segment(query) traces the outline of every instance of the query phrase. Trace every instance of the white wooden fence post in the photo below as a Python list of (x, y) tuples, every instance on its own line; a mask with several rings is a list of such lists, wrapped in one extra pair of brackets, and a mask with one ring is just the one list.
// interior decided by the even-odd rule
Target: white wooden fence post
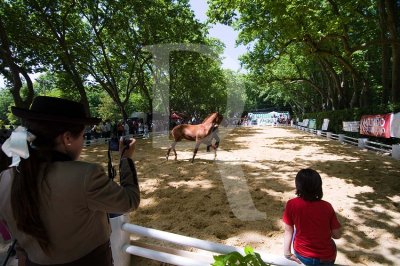
[(366, 148), (366, 143), (368, 140), (368, 138), (359, 138), (358, 141), (358, 147), (361, 148)]
[(327, 132), (326, 134), (326, 138), (331, 139), (332, 137), (332, 132)]
[(317, 130), (317, 136), (321, 136), (322, 131), (321, 130)]
[(128, 215), (124, 214), (110, 219), (110, 223), (112, 232), (110, 239), (112, 251), (112, 254), (114, 262), (114, 266), (130, 266), (131, 255), (125, 252), (123, 246), (130, 243), (130, 233), (122, 230), (122, 225), (128, 221)]
[(392, 145), (392, 157), (396, 159), (400, 160), (400, 144), (396, 144)]
[(344, 139), (345, 135), (343, 134), (338, 134), (338, 139), (340, 143), (344, 143)]

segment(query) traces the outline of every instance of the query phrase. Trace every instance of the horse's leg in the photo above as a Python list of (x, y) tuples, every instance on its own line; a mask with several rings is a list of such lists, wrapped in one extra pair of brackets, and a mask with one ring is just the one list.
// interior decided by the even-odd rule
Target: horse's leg
[(166, 160), (168, 160), (171, 149), (171, 145), (170, 148), (169, 148), (167, 153), (166, 156)]
[(176, 141), (174, 141), (169, 148), (167, 153), (166, 158), (168, 160), (171, 149), (173, 149), (173, 150), (175, 154), (175, 161), (176, 159), (176, 153), (175, 149)]
[(201, 143), (201, 141), (196, 141), (195, 150), (194, 148), (193, 156), (191, 161), (193, 164), (194, 160), (194, 159), (196, 155), (198, 150)]
[(214, 137), (216, 141), (213, 147), (214, 149), (214, 160), (216, 159), (217, 153), (217, 148), (219, 147), (220, 139), (218, 135), (218, 134), (215, 133), (213, 137)]
[(207, 152), (210, 152), (210, 148), (213, 147), (215, 150), (215, 146), (212, 144), (212, 140), (214, 139), (217, 141), (216, 144), (217, 146), (219, 143), (219, 138), (217, 134), (215, 133), (217, 132), (213, 132), (210, 134), (212, 134), (210, 138), (209, 136), (209, 140), (206, 142), (205, 143), (207, 146)]
[(177, 160), (177, 155), (175, 147), (177, 142), (175, 142), (172, 144), (173, 152), (174, 150), (175, 160)]
[(206, 147), (207, 145), (206, 151), (209, 152), (210, 152), (210, 149), (212, 145), (213, 147), (211, 140), (210, 142), (206, 142)]

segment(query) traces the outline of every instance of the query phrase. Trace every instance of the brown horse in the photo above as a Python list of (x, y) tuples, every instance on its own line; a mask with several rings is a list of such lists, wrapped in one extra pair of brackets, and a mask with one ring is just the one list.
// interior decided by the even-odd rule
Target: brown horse
[[(166, 159), (168, 159), (171, 149), (174, 151), (175, 157), (175, 161), (177, 158), (177, 154), (175, 149), (176, 143), (184, 139), (196, 142), (194, 151), (193, 156), (191, 162), (193, 162), (199, 147), (201, 143), (205, 142), (206, 143), (211, 141), (210, 137), (212, 137), (212, 132), (216, 130), (216, 129), (223, 120), (223, 116), (217, 112), (210, 114), (202, 123), (197, 125), (183, 124), (175, 126), (172, 130), (171, 134), (174, 140), (167, 152)], [(216, 157), (216, 149), (214, 146), (215, 155)]]

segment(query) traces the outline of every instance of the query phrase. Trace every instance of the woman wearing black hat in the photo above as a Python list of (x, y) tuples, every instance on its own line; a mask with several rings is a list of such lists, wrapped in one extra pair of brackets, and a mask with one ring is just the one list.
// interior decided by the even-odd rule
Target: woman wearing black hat
[(5, 221), (14, 238), (18, 240), (19, 245), (27, 254), (27, 265), (113, 265), (109, 241), (110, 229), (107, 213), (123, 213), (136, 209), (140, 201), (140, 195), (136, 172), (132, 159), (135, 147), (135, 140), (131, 139), (128, 148), (120, 141), (120, 186), (111, 180), (100, 165), (77, 161), (82, 150), (84, 139), (84, 125), (97, 124), (101, 119), (87, 117), (81, 103), (51, 97), (40, 96), (35, 98), (30, 110), (13, 107), (12, 113), (23, 120), (25, 128), (21, 127), (17, 128), (1, 148), (12, 160), (11, 167), (0, 173), (0, 219)]

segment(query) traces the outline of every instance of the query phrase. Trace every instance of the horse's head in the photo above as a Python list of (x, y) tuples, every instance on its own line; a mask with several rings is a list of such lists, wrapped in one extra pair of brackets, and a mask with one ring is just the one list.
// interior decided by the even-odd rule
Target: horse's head
[(205, 123), (211, 123), (218, 126), (221, 124), (224, 126), (227, 126), (227, 122), (226, 119), (224, 119), (223, 115), (218, 112), (216, 112), (211, 114), (202, 122)]
[(228, 126), (228, 121), (225, 119), (224, 119), (223, 115), (218, 112), (213, 112), (215, 113), (212, 113), (208, 116), (206, 117), (202, 123), (211, 123), (217, 126), (219, 126), (221, 123), (224, 127)]
[(223, 115), (217, 112), (216, 115), (214, 122), (215, 124), (219, 125), (224, 121), (223, 116)]

